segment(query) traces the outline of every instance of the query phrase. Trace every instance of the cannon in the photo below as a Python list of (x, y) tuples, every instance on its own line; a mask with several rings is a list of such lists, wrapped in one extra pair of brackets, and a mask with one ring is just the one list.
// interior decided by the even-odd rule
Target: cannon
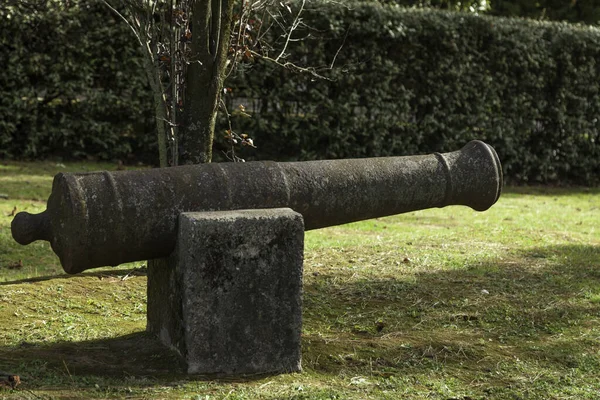
[(134, 171), (79, 173), (60, 173), (55, 176), (46, 210), (39, 214), (17, 213), (11, 225), (12, 237), (23, 246), (39, 239), (49, 241), (66, 273), (76, 273), (92, 268), (168, 256), (175, 249), (178, 216), (181, 212), (279, 208), (287, 207), (301, 214), (308, 230), (435, 207), (463, 204), (481, 212), (492, 206), (499, 198), (503, 182), (500, 160), (492, 147), (480, 141), (472, 141), (458, 151), (448, 153), (413, 156), (295, 162), (218, 163)]

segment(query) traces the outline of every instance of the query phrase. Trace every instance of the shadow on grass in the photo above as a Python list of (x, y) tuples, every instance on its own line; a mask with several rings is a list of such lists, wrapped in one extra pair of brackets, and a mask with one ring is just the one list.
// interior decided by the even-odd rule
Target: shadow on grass
[(453, 370), (453, 376), (463, 379), (495, 379), (490, 375), (504, 368), (512, 369), (516, 379), (522, 379), (523, 372), (517, 373), (519, 361), (562, 375), (573, 368), (585, 369), (591, 372), (600, 368), (600, 344), (597, 339), (600, 328), (600, 246), (586, 245), (561, 245), (530, 249), (495, 260), (472, 263), (461, 269), (418, 273), (414, 281), (397, 279), (357, 280), (349, 284), (335, 285), (336, 276), (319, 275), (305, 289), (305, 311), (315, 320), (308, 323), (308, 329), (316, 331), (328, 326), (330, 335), (309, 335), (304, 339), (310, 343), (304, 355), (306, 363), (316, 370), (336, 374), (351, 370), (358, 374), (374, 367), (376, 372), (404, 375), (430, 370)]
[(116, 278), (121, 279), (132, 276), (146, 275), (146, 269), (145, 268), (128, 268), (126, 269), (122, 268), (102, 271), (94, 272), (85, 272), (74, 274), (60, 274), (29, 278), (20, 279), (12, 281), (8, 281), (0, 282), (0, 286), (4, 286), (27, 283), (43, 282), (58, 279), (66, 279), (86, 277), (107, 278)]
[(0, 359), (3, 363), (20, 366), (22, 370), (27, 372), (22, 372), (25, 381), (40, 378), (40, 374), (48, 373), (65, 376), (84, 376), (88, 375), (110, 377), (145, 376), (156, 378), (158, 381), (184, 372), (176, 354), (160, 344), (155, 338), (145, 332), (139, 332), (120, 337), (78, 342), (65, 342), (48, 345), (35, 345), (23, 342), (18, 347), (0, 348)]
[[(529, 385), (523, 377), (549, 371), (552, 379), (574, 371), (584, 375), (600, 369), (600, 345), (596, 337), (600, 327), (598, 305), (600, 301), (600, 246), (562, 245), (529, 249), (494, 260), (475, 262), (460, 269), (417, 273), (414, 280), (404, 278), (400, 275), (386, 279), (354, 279), (345, 283), (335, 276), (307, 274), (304, 309), (307, 334), (303, 338), (304, 369), (331, 375), (399, 377), (445, 373), (462, 382), (478, 381), (480, 387)], [(117, 379), (110, 385), (125, 388), (132, 385), (126, 377), (150, 377), (147, 385), (168, 384), (174, 380), (203, 380), (211, 377), (186, 377), (178, 357), (144, 332), (127, 336), (91, 341), (32, 346), (25, 343), (17, 347), (0, 347), (0, 364), (16, 369), (45, 385), (51, 376), (60, 378), (60, 385), (69, 385), (69, 379), (80, 376), (85, 386), (85, 377), (97, 376)], [(34, 390), (37, 383), (28, 386)]]
[(16, 347), (0, 347), (0, 365), (10, 365), (11, 370), (6, 372), (20, 375), (27, 388), (33, 390), (46, 387), (50, 385), (67, 388), (72, 383), (93, 387), (98, 377), (109, 381), (112, 388), (136, 387), (136, 382), (132, 378), (138, 381), (138, 386), (173, 385), (182, 380), (208, 380), (226, 383), (254, 381), (270, 376), (266, 374), (234, 377), (224, 377), (217, 375), (187, 375), (182, 360), (176, 353), (160, 343), (157, 338), (146, 332), (139, 332), (119, 337), (79, 342), (65, 342), (48, 345), (38, 345), (23, 343)]

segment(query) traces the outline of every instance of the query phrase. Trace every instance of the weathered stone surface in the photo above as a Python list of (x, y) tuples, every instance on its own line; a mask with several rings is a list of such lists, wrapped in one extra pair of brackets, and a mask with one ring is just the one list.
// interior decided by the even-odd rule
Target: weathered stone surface
[(185, 341), (183, 329), (182, 302), (182, 296), (181, 279), (176, 275), (177, 271), (177, 260), (175, 252), (171, 256), (163, 258), (148, 260), (147, 308), (147, 330), (157, 336), (161, 342), (177, 351), (181, 353), (181, 348), (185, 353)]
[(500, 195), (502, 184), (502, 169), (495, 151), (483, 142), (473, 141), (457, 152), (417, 156), (279, 163), (265, 162), (208, 164), (138, 171), (127, 171), (56, 175), (46, 211), (35, 216), (21, 211), (12, 222), (12, 233), (15, 240), (23, 245), (39, 239), (48, 240), (59, 257), (66, 272), (73, 273), (96, 267), (168, 256), (174, 250), (178, 217), (180, 212), (288, 207), (302, 214), (307, 230), (445, 205), (467, 205), (481, 212), (493, 205)]
[(162, 342), (176, 349), (182, 356), (190, 374), (208, 374), (233, 375), (300, 371), (301, 300), (304, 226), (301, 215), (289, 209), (269, 209), (216, 212), (182, 213), (179, 219), (177, 246), (171, 257), (153, 261), (149, 267), (148, 302), (148, 330), (158, 335)]

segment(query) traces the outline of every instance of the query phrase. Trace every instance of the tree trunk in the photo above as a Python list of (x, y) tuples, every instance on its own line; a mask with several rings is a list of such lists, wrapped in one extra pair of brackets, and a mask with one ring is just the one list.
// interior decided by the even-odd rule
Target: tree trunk
[(179, 151), (181, 164), (191, 164), (206, 163), (211, 162), (216, 118), (225, 74), (227, 55), (230, 43), (230, 36), (232, 17), (232, 11), (234, 0), (196, 0), (193, 5), (191, 19), (192, 33), (191, 54), (186, 75), (186, 86), (184, 100), (184, 112), (183, 125), (180, 132)]

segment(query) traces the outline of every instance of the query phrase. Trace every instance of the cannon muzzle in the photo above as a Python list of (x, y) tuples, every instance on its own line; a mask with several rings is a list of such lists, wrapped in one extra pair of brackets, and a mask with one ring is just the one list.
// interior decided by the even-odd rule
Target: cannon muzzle
[(13, 238), (20, 244), (27, 244), (37, 240), (48, 240), (66, 272), (75, 273), (92, 268), (167, 256), (175, 248), (177, 216), (183, 212), (288, 207), (302, 214), (307, 230), (446, 205), (465, 205), (482, 212), (492, 206), (500, 196), (502, 185), (502, 170), (497, 154), (491, 146), (479, 141), (472, 141), (460, 150), (450, 153), (415, 156), (277, 163), (273, 162), (222, 163), (133, 171), (56, 174), (46, 211), (36, 215), (23, 212), (16, 215), (11, 226)]

